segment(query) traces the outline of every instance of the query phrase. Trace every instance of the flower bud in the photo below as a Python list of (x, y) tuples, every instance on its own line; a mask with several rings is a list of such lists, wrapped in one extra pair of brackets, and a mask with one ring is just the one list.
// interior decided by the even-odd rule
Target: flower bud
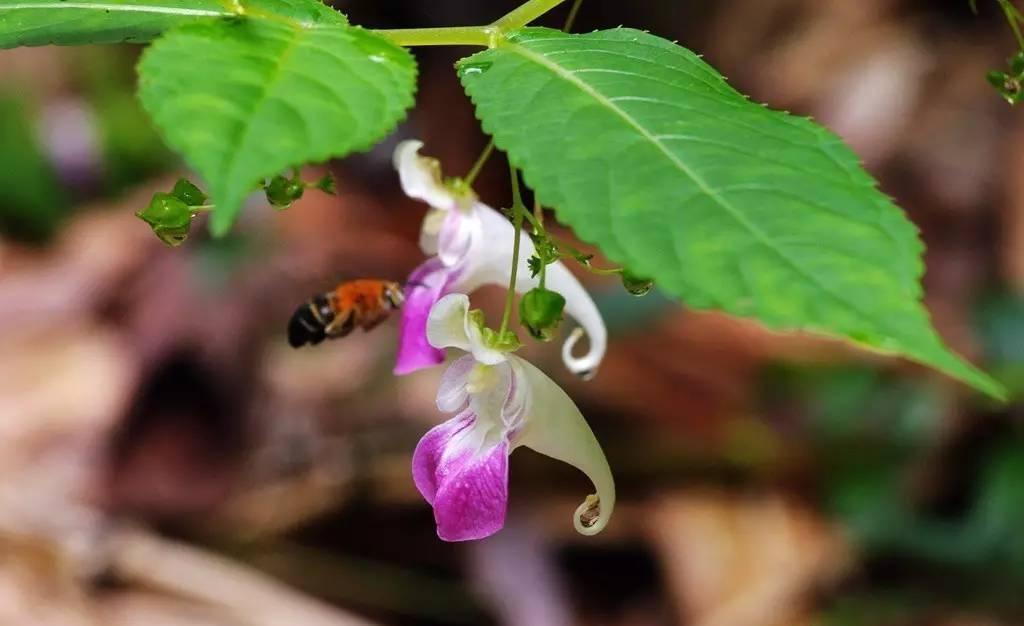
[(303, 196), (305, 188), (301, 181), (297, 179), (290, 179), (280, 175), (272, 178), (270, 182), (265, 186), (265, 192), (269, 203), (276, 208), (285, 209)]
[(547, 341), (551, 340), (554, 331), (562, 320), (566, 300), (561, 294), (539, 287), (531, 290), (524, 295), (520, 301), (519, 317), (522, 323), (533, 337), (538, 340)]
[(643, 296), (650, 292), (654, 285), (653, 280), (639, 277), (626, 270), (622, 272), (621, 277), (622, 283), (627, 292), (635, 296)]
[(1024, 50), (1018, 52), (1011, 58), (1010, 63), (1011, 70), (1014, 75), (1021, 77), (1024, 73)]
[(145, 221), (161, 241), (170, 246), (177, 246), (183, 243), (188, 236), (193, 214), (188, 205), (180, 199), (171, 194), (163, 192), (157, 192), (153, 197), (149, 205), (136, 213), (136, 216)]
[(207, 200), (207, 196), (194, 184), (185, 178), (181, 178), (176, 182), (170, 194), (177, 198), (190, 207), (194, 207), (204, 205)]
[(1006, 73), (996, 70), (991, 70), (986, 75), (986, 79), (991, 85), (997, 89), (1002, 89), (1009, 77)]
[(311, 186), (329, 195), (337, 195), (337, 190), (335, 178), (330, 174), (326, 174)]
[(1020, 76), (1012, 76), (1003, 72), (996, 71), (988, 72), (987, 79), (1003, 97), (1009, 104), (1018, 104), (1024, 97), (1024, 87)]

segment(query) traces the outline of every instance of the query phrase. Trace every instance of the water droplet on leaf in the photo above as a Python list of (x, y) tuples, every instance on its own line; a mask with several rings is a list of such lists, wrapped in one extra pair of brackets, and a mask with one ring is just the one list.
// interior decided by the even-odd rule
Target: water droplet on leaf
[(484, 73), (492, 67), (493, 63), (488, 61), (484, 61), (482, 62), (472, 62), (461, 64), (458, 68), (458, 73), (460, 78), (469, 75)]

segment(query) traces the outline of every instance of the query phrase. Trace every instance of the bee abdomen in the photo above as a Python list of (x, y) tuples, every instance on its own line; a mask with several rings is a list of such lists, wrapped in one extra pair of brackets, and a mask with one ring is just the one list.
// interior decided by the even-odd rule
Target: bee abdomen
[(325, 325), (315, 314), (310, 304), (306, 303), (296, 310), (291, 319), (288, 326), (288, 337), (289, 343), (294, 349), (306, 344), (317, 345), (326, 338)]

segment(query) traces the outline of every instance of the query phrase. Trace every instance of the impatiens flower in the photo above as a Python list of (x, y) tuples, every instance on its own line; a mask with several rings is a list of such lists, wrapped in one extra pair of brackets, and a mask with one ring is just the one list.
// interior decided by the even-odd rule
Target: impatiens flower
[[(432, 307), (440, 298), (449, 293), (469, 293), (486, 284), (508, 285), (512, 266), (514, 227), (503, 215), (478, 200), (471, 190), (443, 182), (437, 160), (420, 156), (421, 141), (405, 141), (398, 146), (394, 155), (394, 162), (406, 194), (429, 204), (432, 208), (423, 223), (419, 244), (426, 254), (433, 255), (413, 271), (409, 278), (401, 323), (400, 342), (395, 374), (404, 374), (441, 363), (444, 359), (443, 352), (429, 344), (425, 333), (427, 318)], [(603, 358), (607, 337), (605, 325), (592, 299), (579, 282), (560, 261), (546, 267), (546, 288), (562, 295), (566, 299), (565, 312), (576, 320), (588, 336), (589, 350), (582, 358), (572, 355), (573, 347), (584, 333), (579, 329), (573, 332), (563, 347), (563, 358), (568, 368), (577, 375), (586, 376), (593, 374)], [(515, 290), (523, 294), (538, 285), (538, 279), (531, 277), (527, 262), (535, 253), (535, 246), (528, 236), (522, 235)]]
[(615, 489), (609, 466), (596, 438), (575, 404), (550, 378), (522, 358), (496, 350), (487, 344), (481, 314), (469, 311), (469, 298), (462, 294), (451, 294), (437, 301), (427, 319), (427, 335), (433, 348), (455, 347), (469, 353), (451, 364), (443, 376), (437, 396), (437, 407), (456, 416), (429, 431), (420, 441), (413, 456), (413, 477), (418, 490), (433, 507), (439, 538), (449, 541), (473, 540), (491, 535), (503, 526), (507, 507), (509, 454), (522, 445), (577, 467), (589, 477), (597, 492), (587, 497), (574, 514), (574, 526), (581, 534), (594, 535), (605, 527), (615, 506)]

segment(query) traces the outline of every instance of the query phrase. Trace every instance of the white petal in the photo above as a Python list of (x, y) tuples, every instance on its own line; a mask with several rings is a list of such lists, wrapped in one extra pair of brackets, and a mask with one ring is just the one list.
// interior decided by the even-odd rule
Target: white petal
[(419, 242), (420, 247), (424, 254), (429, 255), (436, 255), (438, 251), (438, 242), (440, 233), (445, 220), (449, 213), (447, 211), (438, 209), (431, 209), (425, 216), (421, 228)]
[[(546, 287), (561, 294), (566, 300), (565, 313), (575, 319), (580, 326), (574, 330), (563, 345), (562, 356), (567, 368), (576, 375), (586, 378), (592, 377), (603, 359), (607, 345), (607, 331), (604, 321), (593, 300), (587, 291), (563, 263), (558, 262), (547, 267)], [(587, 353), (581, 357), (572, 356), (573, 347), (585, 331), (590, 344)]]
[(430, 344), (436, 348), (441, 349), (451, 347), (457, 348), (469, 353), (472, 347), (466, 328), (466, 320), (469, 308), (469, 298), (463, 293), (453, 293), (442, 298), (434, 304), (429, 314), (427, 322), (427, 337)]
[(439, 410), (446, 413), (455, 413), (461, 411), (468, 404), (468, 393), (466, 389), (467, 378), (476, 365), (475, 359), (470, 355), (466, 355), (451, 363), (442, 376), (436, 398), (436, 404)]
[[(515, 231), (511, 222), (496, 210), (481, 202), (476, 202), (471, 210), (478, 223), (478, 229), (468, 253), (466, 266), (455, 284), (456, 288), (467, 293), (487, 284), (505, 286), (509, 285)], [(516, 291), (526, 291), (532, 288), (536, 281), (531, 281), (526, 262), (536, 252), (531, 239), (524, 233), (521, 239), (519, 259), (520, 269), (526, 268), (525, 272), (518, 272)]]
[(458, 210), (446, 212), (446, 218), (442, 223), (437, 235), (436, 254), (446, 266), (453, 267), (463, 262), (473, 250), (473, 243), (481, 239), (481, 223), (475, 213)]
[[(578, 376), (588, 377), (593, 375), (603, 359), (607, 345), (607, 331), (602, 317), (589, 293), (561, 261), (547, 267), (546, 287), (561, 294), (566, 300), (565, 312), (583, 328), (574, 331), (563, 346), (563, 359), (568, 369)], [(479, 220), (481, 232), (468, 253), (466, 267), (454, 284), (456, 290), (468, 293), (485, 284), (507, 285), (510, 279), (510, 261), (513, 251), (514, 227), (504, 215), (478, 201), (472, 209)], [(529, 236), (524, 233), (521, 238), (516, 285), (517, 292), (524, 293), (539, 285), (539, 279), (531, 276), (527, 260), (537, 252)], [(572, 356), (572, 349), (585, 331), (589, 342), (588, 352), (582, 357)]]
[(473, 372), (468, 376), (467, 387), (469, 394), (469, 407), (481, 421), (498, 428), (502, 433), (506, 432), (503, 410), (509, 400), (513, 382), (513, 374), (511, 366), (506, 361), (497, 365), (492, 365), (477, 364)]
[(485, 345), (481, 329), (470, 317), (469, 297), (461, 293), (453, 293), (442, 298), (432, 308), (427, 321), (427, 338), (431, 345), (440, 349), (452, 347), (471, 353), (478, 362), (491, 366), (506, 361), (506, 354)]
[(598, 441), (577, 407), (565, 392), (542, 372), (528, 362), (518, 357), (510, 356), (508, 360), (517, 373), (517, 382), (528, 389), (529, 397), (523, 429), (515, 434), (513, 442), (572, 465), (584, 472), (595, 486), (597, 493), (587, 497), (574, 514), (574, 528), (583, 535), (595, 535), (607, 525), (615, 505), (615, 486), (608, 463)]
[(436, 159), (420, 156), (419, 151), (423, 145), (422, 141), (408, 140), (398, 144), (393, 156), (393, 164), (400, 175), (401, 185), (406, 195), (425, 202), (436, 209), (451, 210), (458, 206), (458, 198), (443, 184), (440, 165)]

